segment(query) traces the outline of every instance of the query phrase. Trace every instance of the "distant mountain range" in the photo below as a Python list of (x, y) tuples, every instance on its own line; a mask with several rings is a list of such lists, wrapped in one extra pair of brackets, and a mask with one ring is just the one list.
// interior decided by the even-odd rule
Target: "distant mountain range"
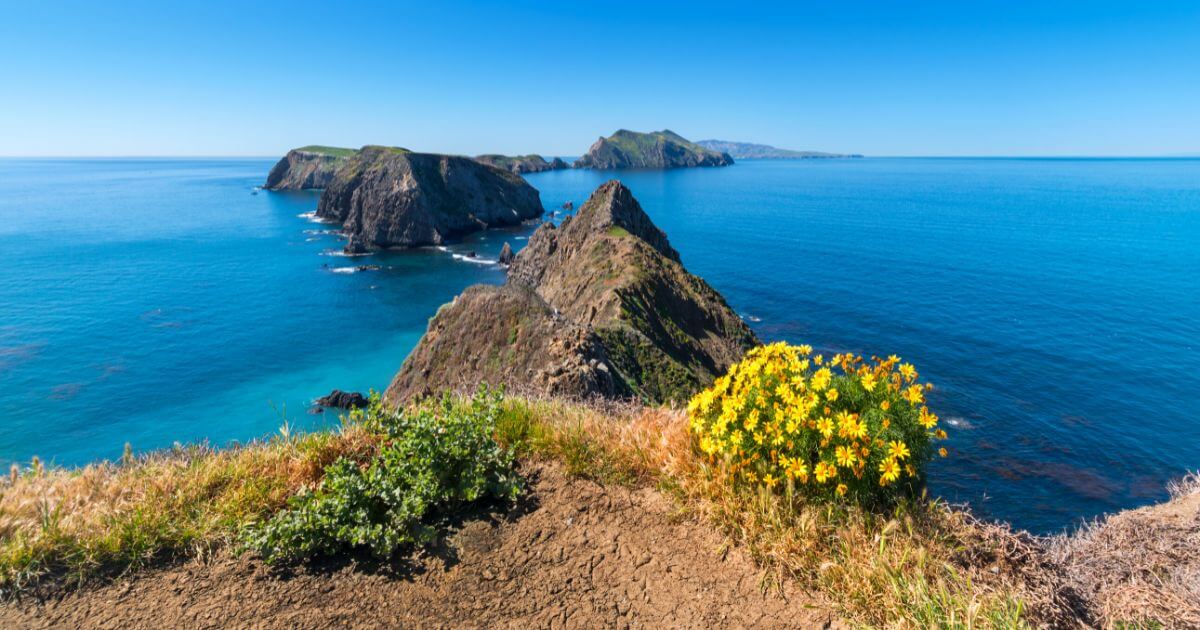
[(813, 151), (798, 151), (778, 148), (769, 145), (739, 142), (710, 139), (708, 140), (701, 140), (694, 143), (710, 150), (728, 154), (736, 160), (745, 159), (788, 159), (843, 158), (862, 158), (862, 154), (843, 154)]

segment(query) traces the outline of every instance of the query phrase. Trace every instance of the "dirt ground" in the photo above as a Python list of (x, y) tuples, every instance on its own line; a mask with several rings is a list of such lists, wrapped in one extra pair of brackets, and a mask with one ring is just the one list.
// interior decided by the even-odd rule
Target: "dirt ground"
[(368, 561), (344, 560), (336, 564), (273, 571), (254, 559), (226, 555), (154, 569), (108, 584), (41, 601), (31, 598), (0, 605), (0, 628), (78, 627), (99, 628), (230, 627), (326, 628), (331, 627), (774, 627), (819, 628), (837, 624), (826, 607), (806, 593), (763, 591), (755, 565), (738, 550), (724, 548), (722, 536), (694, 520), (674, 516), (670, 502), (653, 490), (609, 487), (569, 477), (552, 465), (528, 469), (529, 496), (511, 511), (464, 519), (441, 545), (414, 555), (401, 566), (380, 567)]

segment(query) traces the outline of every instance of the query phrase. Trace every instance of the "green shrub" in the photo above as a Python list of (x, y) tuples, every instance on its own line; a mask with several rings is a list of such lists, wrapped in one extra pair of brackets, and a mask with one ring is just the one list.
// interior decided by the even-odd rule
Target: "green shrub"
[(466, 405), (454, 403), (449, 397), (410, 411), (394, 412), (383, 409), (376, 395), (367, 411), (353, 414), (350, 420), (385, 436), (377, 455), (362, 465), (343, 457), (327, 467), (318, 488), (292, 497), (287, 508), (265, 523), (247, 528), (245, 544), (269, 561), (302, 559), (351, 547), (366, 547), (377, 557), (386, 558), (402, 545), (429, 542), (436, 533), (429, 520), (480, 499), (514, 499), (522, 487), (513, 469), (513, 455), (492, 439), (502, 399), (500, 394), (482, 390)]

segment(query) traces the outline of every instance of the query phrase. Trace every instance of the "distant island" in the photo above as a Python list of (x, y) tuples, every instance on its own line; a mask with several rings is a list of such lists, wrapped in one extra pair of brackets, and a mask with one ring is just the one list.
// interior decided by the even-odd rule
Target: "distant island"
[(736, 159), (806, 159), (841, 158), (862, 158), (862, 154), (846, 154), (812, 151), (798, 151), (778, 148), (770, 145), (708, 139), (694, 143), (709, 150), (726, 153)]
[(533, 154), (520, 156), (508, 156), (496, 154), (477, 155), (474, 159), (479, 162), (500, 168), (517, 174), (532, 173), (570, 168), (570, 165), (561, 159), (556, 157), (548, 161), (540, 155)]
[(725, 166), (733, 164), (733, 159), (729, 154), (709, 149), (688, 140), (669, 130), (646, 133), (641, 133), (622, 129), (607, 138), (600, 138), (589, 148), (588, 152), (573, 164), (577, 168), (609, 169), (632, 168), (667, 168), (705, 166)]

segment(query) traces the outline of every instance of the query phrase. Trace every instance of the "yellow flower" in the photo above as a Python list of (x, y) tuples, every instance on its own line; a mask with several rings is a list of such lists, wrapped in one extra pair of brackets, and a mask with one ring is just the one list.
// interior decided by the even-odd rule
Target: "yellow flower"
[(901, 441), (890, 441), (888, 448), (889, 457), (899, 459), (905, 459), (910, 455), (910, 451), (905, 443)]
[(800, 355), (808, 355), (812, 353), (813, 349), (811, 345), (805, 344), (798, 346), (797, 350)]
[(919, 416), (919, 422), (925, 429), (930, 429), (936, 425), (938, 421), (938, 417), (928, 411), (928, 409), (923, 407), (920, 411)]
[(831, 388), (825, 392), (826, 399), (831, 402), (838, 400), (839, 391), (835, 388)]
[(848, 468), (853, 466), (857, 460), (857, 457), (854, 452), (853, 449), (847, 446), (838, 446), (836, 449), (836, 457), (838, 465), (844, 467)]
[(763, 475), (762, 479), (763, 483), (767, 485), (768, 488), (773, 488), (780, 481), (769, 473)]
[(819, 354), (814, 356), (813, 361), (814, 363), (818, 365), (822, 365), (824, 360), (823, 356)]
[(890, 402), (887, 400), (883, 400), (880, 404), (880, 408), (885, 411), (889, 410), (890, 406)]
[(938, 449), (939, 456), (944, 457), (948, 455), (947, 449), (943, 447), (942, 447)]
[(879, 466), (879, 470), (881, 474), (880, 481), (881, 485), (885, 485), (898, 479), (900, 472), (900, 465), (893, 459), (890, 458), (883, 461)]
[(924, 400), (924, 389), (919, 385), (914, 384), (905, 389), (902, 395), (907, 401), (914, 405), (921, 404)]
[(917, 376), (917, 372), (912, 364), (904, 363), (899, 366), (899, 370), (902, 375), (906, 380), (910, 381), (914, 380)]
[(847, 494), (848, 490), (848, 486), (843, 483), (837, 486), (837, 493), (839, 496), (843, 496)]
[(868, 427), (864, 421), (858, 421), (851, 431), (848, 432), (850, 436), (856, 439), (862, 439), (866, 437), (868, 431)]
[(861, 380), (862, 386), (868, 391), (873, 391), (877, 381), (873, 373), (867, 372), (862, 375)]
[(818, 482), (823, 483), (828, 480), (837, 476), (837, 470), (835, 466), (822, 461), (817, 463), (815, 470), (815, 475)]
[(818, 420), (818, 429), (825, 438), (829, 438), (832, 434), (834, 427), (833, 421), (828, 417), (823, 417)]
[(937, 439), (942, 440), (947, 439), (947, 433), (941, 429), (937, 429), (934, 434)]

